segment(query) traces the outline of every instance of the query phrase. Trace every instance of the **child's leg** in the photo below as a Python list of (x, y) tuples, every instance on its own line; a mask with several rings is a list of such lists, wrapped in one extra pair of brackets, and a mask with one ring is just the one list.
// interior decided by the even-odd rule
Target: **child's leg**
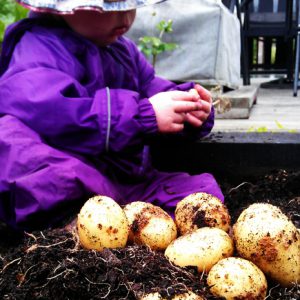
[(190, 175), (186, 173), (177, 173), (153, 172), (152, 176), (149, 176), (149, 180), (146, 182), (133, 187), (125, 186), (124, 189), (127, 194), (127, 199), (131, 201), (143, 201), (150, 202), (161, 207), (173, 216), (177, 202), (185, 197), (193, 193), (199, 192), (203, 192), (211, 194), (219, 198), (223, 203), (224, 197), (220, 188), (215, 179), (211, 174), (207, 173), (196, 175)]

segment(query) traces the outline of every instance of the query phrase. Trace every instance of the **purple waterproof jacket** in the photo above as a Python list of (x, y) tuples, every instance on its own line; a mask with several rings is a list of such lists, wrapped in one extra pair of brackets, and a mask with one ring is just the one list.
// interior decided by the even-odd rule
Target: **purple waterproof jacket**
[[(161, 206), (168, 211), (172, 211), (179, 200), (193, 192), (204, 191), (223, 199), (222, 193), (211, 174), (190, 175), (185, 173), (163, 173), (156, 170), (151, 166), (148, 143), (157, 135), (157, 126), (155, 114), (148, 98), (159, 92), (171, 90), (188, 90), (193, 87), (192, 83), (178, 85), (156, 76), (152, 67), (129, 39), (122, 37), (116, 42), (108, 47), (100, 48), (72, 31), (63, 24), (56, 23), (50, 18), (35, 17), (26, 19), (9, 27), (4, 40), (0, 65), (0, 219), (16, 228), (34, 229), (48, 226), (64, 216), (71, 208), (77, 208), (92, 195), (101, 194), (112, 197), (121, 204), (139, 200), (148, 201)], [(184, 134), (195, 134), (198, 138), (209, 133), (213, 125), (213, 111), (209, 118), (200, 129), (185, 129)]]

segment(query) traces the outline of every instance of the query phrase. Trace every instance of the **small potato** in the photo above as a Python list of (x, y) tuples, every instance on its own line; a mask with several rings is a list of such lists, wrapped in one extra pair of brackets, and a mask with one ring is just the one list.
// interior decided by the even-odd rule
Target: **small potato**
[(230, 216), (228, 211), (226, 207), (218, 198), (206, 193), (195, 193), (186, 197), (179, 202), (176, 207), (175, 214), (175, 221), (179, 231), (182, 235), (195, 230), (202, 227), (216, 227), (228, 232), (230, 228)]
[(156, 250), (165, 250), (168, 245), (177, 237), (177, 230), (176, 225), (172, 218), (161, 208), (150, 203), (138, 201), (126, 205), (124, 208), (125, 213), (129, 222), (130, 231), (129, 236), (129, 241), (137, 244), (144, 245), (148, 245), (151, 249)]
[(86, 248), (101, 251), (105, 248), (116, 248), (125, 247), (128, 239), (129, 229), (128, 221), (122, 208), (112, 199), (108, 197), (99, 195), (88, 199), (81, 209), (78, 215), (77, 224), (79, 239), (82, 246)]
[(237, 251), (241, 257), (250, 260), (258, 266), (264, 273), (280, 283), (283, 286), (290, 286), (295, 282), (300, 282), (300, 235), (298, 230), (278, 208), (272, 205), (265, 203), (258, 203), (250, 206), (242, 212), (233, 228), (233, 235)]
[(142, 300), (166, 300), (157, 292), (153, 293), (150, 293), (145, 295), (141, 298), (139, 299)]
[(208, 275), (207, 280), (207, 284), (211, 287), (210, 290), (215, 296), (223, 297), (227, 300), (246, 299), (257, 300), (261, 300), (265, 299), (267, 291), (267, 282), (264, 274), (258, 267), (248, 260), (236, 257), (230, 257), (221, 260), (213, 266)]
[(183, 294), (177, 295), (176, 296), (171, 299), (173, 300), (202, 300), (204, 299), (200, 296), (196, 294), (191, 291), (187, 292)]
[[(172, 298), (172, 300), (203, 300), (203, 298), (197, 295), (191, 291), (190, 291), (183, 294), (177, 295)], [(155, 292), (157, 293), (151, 293), (146, 295), (139, 300), (166, 300), (166, 299), (162, 297), (159, 293)]]
[(199, 272), (208, 272), (212, 266), (222, 259), (231, 256), (234, 250), (233, 242), (226, 232), (218, 228), (203, 227), (180, 237), (173, 241), (167, 248), (164, 255), (174, 264), (181, 267), (192, 266), (196, 266)]

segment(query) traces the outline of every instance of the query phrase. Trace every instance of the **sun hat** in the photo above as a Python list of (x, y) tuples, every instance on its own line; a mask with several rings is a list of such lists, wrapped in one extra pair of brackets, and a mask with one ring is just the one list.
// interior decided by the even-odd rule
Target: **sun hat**
[(157, 3), (165, 1), (166, 0), (15, 0), (23, 6), (33, 11), (38, 12), (49, 12), (61, 14), (68, 14), (73, 12), (77, 9), (85, 9), (105, 11), (124, 11), (134, 9), (140, 7)]

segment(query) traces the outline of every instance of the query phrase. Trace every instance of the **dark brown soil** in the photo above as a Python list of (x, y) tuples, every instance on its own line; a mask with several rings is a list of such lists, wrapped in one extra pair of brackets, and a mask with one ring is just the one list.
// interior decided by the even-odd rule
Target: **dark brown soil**
[[(145, 293), (158, 291), (165, 299), (171, 299), (174, 294), (182, 293), (190, 289), (207, 299), (221, 299), (212, 296), (205, 283), (206, 275), (198, 274), (194, 268), (188, 268), (184, 269), (171, 265), (161, 252), (151, 251), (148, 247), (138, 246), (129, 246), (123, 249), (104, 250), (104, 252), (88, 251), (81, 248), (73, 233), (61, 228), (17, 235), (9, 230), (4, 224), (0, 224), (0, 299), (107, 299), (111, 300), (130, 299), (138, 299)], [(287, 172), (280, 170), (267, 175), (254, 181), (246, 181), (234, 185), (227, 182), (221, 183), (226, 195), (226, 202), (234, 223), (242, 209), (255, 202), (267, 202), (279, 206), (292, 220), (296, 226), (300, 228), (300, 172)], [(300, 284), (287, 289), (269, 281), (269, 290), (268, 299), (284, 299), (295, 300), (300, 299)]]

